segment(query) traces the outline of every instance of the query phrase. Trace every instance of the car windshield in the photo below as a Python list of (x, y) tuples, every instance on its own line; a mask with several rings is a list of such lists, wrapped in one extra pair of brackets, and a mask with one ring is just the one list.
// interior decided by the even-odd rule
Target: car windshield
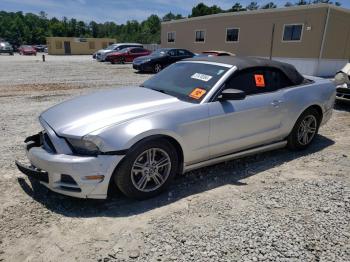
[(11, 45), (7, 42), (4, 42), (0, 43), (1, 46), (9, 47)]
[(111, 45), (105, 48), (105, 50), (112, 50), (117, 46), (114, 44)]
[(180, 62), (168, 67), (143, 83), (143, 87), (151, 89), (174, 96), (181, 100), (193, 103), (198, 103), (202, 101), (206, 93), (208, 93), (229, 68), (224, 66), (212, 64), (204, 63)]
[(120, 53), (126, 53), (131, 49), (129, 48), (125, 48), (118, 51)]

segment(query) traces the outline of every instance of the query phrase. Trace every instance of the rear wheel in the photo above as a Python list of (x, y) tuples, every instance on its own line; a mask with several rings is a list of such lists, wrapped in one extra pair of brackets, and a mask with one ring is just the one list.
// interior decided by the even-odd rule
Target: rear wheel
[(316, 109), (311, 108), (307, 110), (300, 116), (287, 139), (288, 143), (288, 147), (292, 149), (301, 150), (307, 148), (311, 144), (315, 137), (318, 132), (321, 117)]
[(128, 197), (136, 199), (146, 199), (154, 196), (158, 194), (168, 187), (176, 173), (178, 164), (178, 157), (176, 151), (170, 142), (164, 139), (158, 139), (160, 140), (142, 141), (139, 143), (128, 152), (120, 166), (116, 171), (114, 178), (116, 184), (122, 193)]
[(159, 64), (155, 64), (154, 67), (154, 71), (155, 73), (159, 73), (162, 69), (162, 66)]

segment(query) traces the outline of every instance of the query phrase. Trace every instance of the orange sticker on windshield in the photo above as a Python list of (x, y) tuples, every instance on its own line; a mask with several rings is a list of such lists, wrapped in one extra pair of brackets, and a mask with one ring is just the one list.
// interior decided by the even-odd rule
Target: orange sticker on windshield
[(198, 100), (199, 99), (206, 93), (206, 90), (201, 88), (195, 88), (189, 95), (190, 97)]
[(264, 76), (260, 74), (256, 74), (254, 75), (255, 79), (255, 83), (257, 87), (265, 87), (265, 85)]

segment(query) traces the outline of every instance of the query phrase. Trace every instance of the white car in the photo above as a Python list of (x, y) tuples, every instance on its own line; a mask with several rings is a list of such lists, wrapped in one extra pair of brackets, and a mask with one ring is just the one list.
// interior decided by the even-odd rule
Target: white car
[(93, 53), (93, 58), (96, 58), (96, 60), (101, 62), (105, 61), (106, 58), (108, 54), (118, 51), (119, 51), (125, 48), (134, 47), (138, 47), (143, 48), (143, 46), (142, 44), (134, 43), (120, 43), (116, 44), (113, 44), (104, 49), (98, 50), (94, 55)]
[(350, 101), (350, 63), (346, 64), (343, 69), (336, 74), (335, 78), (335, 82), (337, 85), (337, 93), (336, 97), (339, 101), (340, 100)]

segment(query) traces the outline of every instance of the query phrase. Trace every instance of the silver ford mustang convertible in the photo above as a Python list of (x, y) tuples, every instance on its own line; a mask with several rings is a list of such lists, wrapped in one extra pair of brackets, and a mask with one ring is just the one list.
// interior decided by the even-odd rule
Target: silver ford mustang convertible
[(36, 179), (53, 191), (73, 197), (106, 199), (109, 186), (115, 186), (129, 198), (144, 199), (158, 194), (168, 186), (176, 174), (236, 158), (287, 146), (294, 150), (304, 149), (312, 143), (320, 126), (330, 119), (336, 94), (335, 85), (328, 80), (314, 77), (303, 77), (292, 65), (263, 59), (232, 57), (201, 57), (180, 61), (168, 67), (145, 82), (139, 87), (127, 87), (98, 92), (69, 100), (53, 107), (42, 113), (39, 118), (43, 131), (25, 139), (26, 150), (30, 166), (16, 162), (18, 169), (28, 176)]

